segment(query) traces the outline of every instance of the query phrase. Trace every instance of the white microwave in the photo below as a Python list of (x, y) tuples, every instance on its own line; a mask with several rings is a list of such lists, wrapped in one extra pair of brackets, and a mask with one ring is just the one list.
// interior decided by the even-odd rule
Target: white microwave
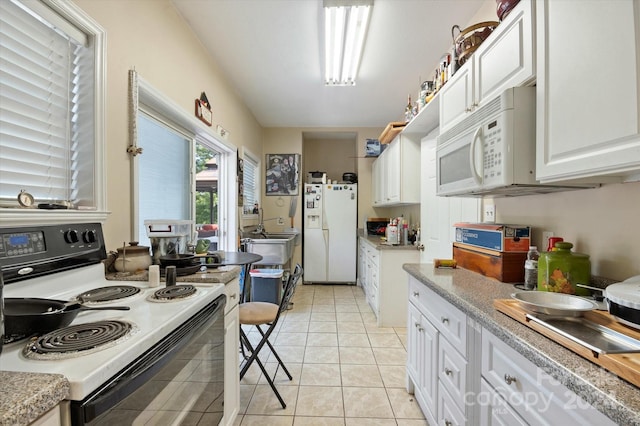
[(471, 114), (458, 124), (438, 137), (436, 153), (437, 196), (481, 196), (486, 195), (502, 196), (524, 195), (577, 189), (594, 186), (542, 185), (535, 179), (536, 149), (536, 122), (535, 87), (514, 87), (506, 90), (500, 95)]

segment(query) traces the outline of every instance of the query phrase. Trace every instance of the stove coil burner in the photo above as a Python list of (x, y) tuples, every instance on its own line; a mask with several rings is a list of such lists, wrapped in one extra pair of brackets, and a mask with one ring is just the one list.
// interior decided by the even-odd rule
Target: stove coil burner
[(76, 299), (82, 303), (106, 303), (130, 297), (140, 293), (141, 289), (134, 286), (110, 286), (93, 289), (76, 296)]
[(151, 297), (150, 300), (158, 302), (164, 302), (177, 301), (185, 299), (194, 296), (196, 293), (196, 288), (192, 285), (175, 285), (173, 286), (165, 287), (155, 291)]
[(106, 320), (75, 325), (58, 329), (36, 338), (27, 344), (23, 350), (23, 354), (28, 358), (37, 359), (59, 359), (85, 355), (105, 349), (114, 345), (131, 334), (135, 330), (135, 326), (129, 322), (114, 320)]

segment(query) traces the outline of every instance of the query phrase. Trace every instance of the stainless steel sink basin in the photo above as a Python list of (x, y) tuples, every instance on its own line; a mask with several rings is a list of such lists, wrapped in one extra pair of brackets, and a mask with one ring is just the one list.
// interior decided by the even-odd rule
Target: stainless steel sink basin
[(262, 265), (284, 265), (291, 259), (295, 245), (296, 234), (280, 233), (265, 233), (263, 238), (250, 238), (244, 239), (246, 251), (260, 255), (264, 258), (258, 263)]

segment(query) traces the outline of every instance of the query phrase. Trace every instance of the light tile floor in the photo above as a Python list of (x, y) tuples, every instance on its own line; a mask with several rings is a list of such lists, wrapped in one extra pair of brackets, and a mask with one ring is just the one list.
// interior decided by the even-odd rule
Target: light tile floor
[[(235, 425), (334, 425), (357, 426), (364, 425), (399, 426), (428, 425), (413, 395), (407, 393), (405, 388), (406, 342), (406, 328), (378, 328), (374, 314), (367, 303), (360, 287), (343, 285), (299, 285), (295, 291), (293, 308), (283, 314), (270, 339), (293, 377), (290, 382), (280, 368), (276, 374), (275, 383), (287, 405), (283, 410), (255, 362), (240, 383), (240, 412)], [(261, 352), (261, 359), (266, 361), (267, 371), (273, 375), (277, 363), (266, 346)], [(256, 344), (259, 340), (259, 333), (247, 326), (248, 337)]]

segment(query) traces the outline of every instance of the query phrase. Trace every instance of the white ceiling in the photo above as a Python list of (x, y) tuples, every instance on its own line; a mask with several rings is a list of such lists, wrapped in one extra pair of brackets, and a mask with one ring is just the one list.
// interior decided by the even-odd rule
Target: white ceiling
[(171, 0), (263, 127), (384, 127), (388, 122), (402, 120), (408, 93), (415, 100), (422, 81), (430, 78), (440, 58), (452, 45), (451, 27), (456, 24), (464, 28), (485, 2), (481, 0), (375, 0), (356, 87), (325, 87), (322, 76), (321, 37), (322, 0)]

